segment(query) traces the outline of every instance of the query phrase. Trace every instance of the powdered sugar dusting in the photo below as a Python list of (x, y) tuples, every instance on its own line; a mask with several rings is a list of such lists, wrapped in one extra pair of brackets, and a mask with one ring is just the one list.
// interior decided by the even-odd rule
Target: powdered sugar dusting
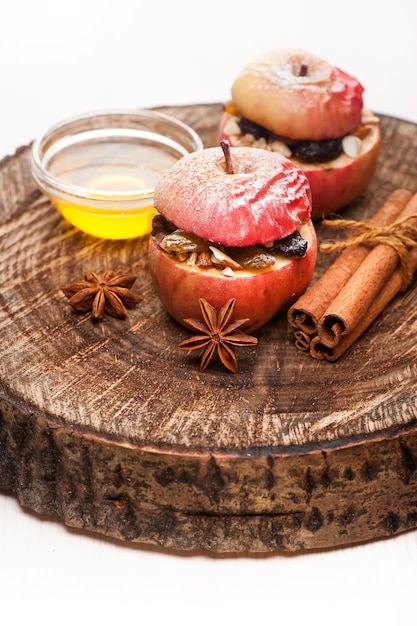
[[(267, 82), (273, 90), (278, 87), (287, 90), (299, 90), (308, 89), (312, 91), (327, 91), (329, 88), (339, 90), (342, 85), (333, 82), (334, 78), (334, 68), (326, 61), (298, 49), (296, 50), (286, 50), (274, 51), (267, 53), (258, 59), (247, 65), (241, 74), (250, 74), (264, 89)], [(307, 64), (308, 70), (305, 76), (299, 76), (300, 68), (303, 63)]]
[(155, 189), (154, 200), (156, 209), (178, 227), (214, 242), (230, 246), (246, 246), (282, 238), (292, 233), (302, 224), (310, 219), (311, 201), (309, 184), (303, 172), (288, 160), (275, 153), (246, 147), (230, 149), (234, 170), (233, 174), (226, 174), (224, 157), (221, 148), (211, 148), (182, 157), (160, 180)]
[(232, 99), (237, 109), (242, 115), (266, 128), (276, 134), (296, 140), (305, 139), (316, 140), (340, 137), (352, 131), (359, 125), (363, 106), (363, 87), (356, 79), (317, 56), (299, 49), (282, 49), (268, 52), (247, 65), (232, 84)]

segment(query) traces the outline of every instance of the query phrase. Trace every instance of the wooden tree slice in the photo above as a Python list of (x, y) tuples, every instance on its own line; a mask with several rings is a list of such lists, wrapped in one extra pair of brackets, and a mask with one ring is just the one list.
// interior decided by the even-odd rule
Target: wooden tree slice
[[(190, 334), (168, 317), (155, 294), (147, 269), (147, 240), (105, 241), (88, 236), (68, 225), (35, 188), (30, 169), (28, 147), (0, 162), (0, 488), (14, 493), (24, 507), (62, 519), (68, 525), (126, 540), (186, 550), (205, 549), (221, 552), (259, 552), (324, 548), (385, 537), (417, 527), (417, 367), (415, 333), (417, 326), (417, 291), (415, 285), (396, 299), (337, 363), (316, 361), (296, 349), (285, 315), (278, 316), (257, 333), (259, 345), (238, 351), (239, 371), (235, 376), (214, 362), (203, 375), (198, 370), (199, 357), (180, 351), (177, 345)], [(368, 219), (397, 186), (417, 191), (417, 126), (381, 115), (383, 136), (382, 153), (376, 174), (366, 193), (343, 213), (354, 219)], [(72, 310), (59, 287), (83, 277), (85, 270), (99, 271), (129, 271), (139, 276), (133, 288), (144, 300), (122, 321), (107, 317), (98, 323)], [(162, 108), (197, 129), (207, 146), (214, 145), (222, 108), (220, 104)], [(333, 258), (320, 254), (315, 277), (321, 275)], [(329, 237), (323, 226), (317, 225), (319, 240)]]

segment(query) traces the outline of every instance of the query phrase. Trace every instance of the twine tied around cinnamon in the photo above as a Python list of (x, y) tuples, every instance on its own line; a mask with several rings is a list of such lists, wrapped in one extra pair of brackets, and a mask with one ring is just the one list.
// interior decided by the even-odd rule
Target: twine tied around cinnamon
[(338, 228), (345, 228), (358, 231), (357, 235), (353, 235), (342, 241), (330, 242), (323, 242), (320, 246), (320, 250), (325, 253), (329, 253), (347, 248), (354, 245), (361, 244), (376, 246), (380, 244), (391, 246), (397, 254), (400, 262), (402, 281), (401, 291), (405, 291), (412, 281), (413, 273), (410, 263), (409, 250), (412, 248), (417, 248), (417, 227), (405, 223), (412, 219), (417, 217), (417, 213), (408, 216), (388, 226), (380, 227), (363, 222), (339, 218), (322, 220), (323, 225)]

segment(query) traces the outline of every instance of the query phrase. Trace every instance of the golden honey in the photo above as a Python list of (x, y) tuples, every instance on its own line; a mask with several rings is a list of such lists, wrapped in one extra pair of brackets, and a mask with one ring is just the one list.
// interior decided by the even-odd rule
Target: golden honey
[(151, 230), (155, 210), (153, 206), (153, 190), (161, 175), (183, 156), (195, 150), (203, 149), (201, 141), (192, 129), (175, 119), (152, 111), (141, 111), (127, 114), (120, 113), (91, 115), (63, 123), (35, 142), (32, 152), (33, 173), (37, 184), (67, 221), (81, 230), (94, 236), (111, 239), (124, 239), (147, 235)]
[[(80, 198), (80, 202), (55, 201), (56, 206), (66, 220), (85, 232), (101, 237), (115, 239), (141, 236), (150, 232), (152, 219), (155, 212), (152, 202), (152, 193), (155, 185), (161, 175), (175, 163), (183, 154), (174, 153), (161, 143), (157, 146), (150, 143), (144, 143), (142, 133), (125, 137), (117, 135), (102, 138), (100, 134), (91, 132), (75, 138), (71, 144), (60, 149), (52, 156), (48, 164), (49, 171), (58, 179), (76, 189), (89, 189), (89, 198)], [(137, 207), (141, 197), (143, 206)]]

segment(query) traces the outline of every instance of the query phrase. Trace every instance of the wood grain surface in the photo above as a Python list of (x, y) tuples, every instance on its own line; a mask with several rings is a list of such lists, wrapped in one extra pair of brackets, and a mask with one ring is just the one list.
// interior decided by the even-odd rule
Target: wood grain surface
[[(178, 350), (178, 343), (190, 334), (167, 315), (155, 294), (147, 269), (147, 240), (107, 241), (91, 237), (68, 225), (36, 189), (31, 176), (28, 146), (0, 161), (0, 488), (14, 493), (24, 507), (64, 520), (66, 524), (120, 539), (184, 550), (204, 549), (219, 552), (252, 552), (291, 551), (330, 547), (387, 537), (417, 527), (417, 406), (416, 363), (417, 293), (415, 282), (406, 293), (396, 298), (361, 338), (335, 363), (314, 360), (296, 349), (285, 315), (278, 316), (257, 333), (258, 346), (238, 350), (239, 372), (233, 375), (214, 363), (201, 375), (197, 357)], [(417, 126), (381, 115), (382, 151), (375, 177), (366, 192), (342, 213), (354, 219), (368, 219), (394, 189), (401, 186), (417, 192)], [(70, 309), (60, 287), (83, 276), (86, 270), (101, 272), (107, 269), (131, 272), (139, 276), (133, 288), (144, 300), (122, 321), (107, 317), (96, 323)], [(216, 143), (216, 132), (222, 110), (220, 103), (161, 108), (194, 127), (207, 147)], [(319, 255), (314, 281), (332, 261), (332, 255)], [(322, 225), (316, 225), (319, 241), (329, 236)]]

